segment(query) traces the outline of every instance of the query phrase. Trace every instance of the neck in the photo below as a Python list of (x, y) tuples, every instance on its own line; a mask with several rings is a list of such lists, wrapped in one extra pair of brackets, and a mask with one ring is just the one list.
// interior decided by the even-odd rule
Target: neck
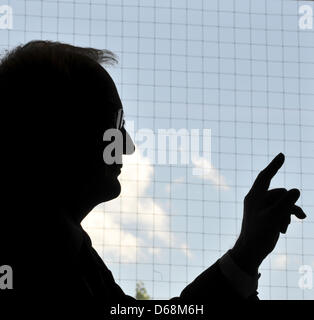
[(61, 209), (62, 214), (63, 214), (73, 222), (77, 225), (80, 225), (82, 221), (88, 214), (93, 208), (93, 206), (88, 204), (78, 203), (74, 201), (64, 201), (59, 205), (59, 210)]

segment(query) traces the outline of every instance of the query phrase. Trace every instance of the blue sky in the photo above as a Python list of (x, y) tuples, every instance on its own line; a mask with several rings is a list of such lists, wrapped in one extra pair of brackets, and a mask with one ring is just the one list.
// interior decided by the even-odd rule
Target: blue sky
[(90, 46), (112, 50), (119, 56), (119, 64), (108, 69), (117, 85), (128, 120), (134, 121), (135, 131), (146, 128), (155, 131), (162, 128), (211, 129), (212, 137), (211, 163), (221, 184), (211, 177), (192, 176), (193, 162), (187, 166), (151, 164), (140, 151), (136, 153), (137, 161), (127, 160), (121, 175), (122, 193), (120, 197), (108, 204), (99, 206), (85, 221), (84, 225), (92, 237), (96, 248), (126, 293), (133, 295), (136, 281), (142, 279), (151, 297), (165, 299), (179, 294), (184, 286), (232, 246), (240, 229), (242, 213), (242, 200), (257, 174), (279, 151), (286, 154), (286, 163), (273, 182), (272, 187), (301, 188), (302, 194), (300, 202), (308, 216), (306, 222), (292, 221), (287, 235), (281, 237), (276, 249), (261, 267), (260, 297), (267, 299), (314, 299), (314, 290), (301, 290), (298, 286), (299, 275), (298, 270), (301, 265), (309, 265), (314, 269), (314, 199), (314, 30), (299, 30), (299, 6), (303, 4), (314, 5), (307, 2), (272, 0), (211, 1), (191, 0), (151, 0), (9, 1), (0, 0), (0, 5), (9, 4), (13, 10), (13, 29), (0, 31), (0, 46), (3, 50), (34, 39), (58, 40), (80, 46)]

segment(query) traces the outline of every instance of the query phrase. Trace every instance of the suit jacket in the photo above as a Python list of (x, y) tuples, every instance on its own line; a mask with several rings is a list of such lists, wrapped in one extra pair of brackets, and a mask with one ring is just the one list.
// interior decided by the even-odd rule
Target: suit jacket
[[(10, 250), (2, 250), (1, 259), (5, 264), (9, 264), (13, 267), (14, 275), (14, 290), (6, 291), (6, 294), (44, 303), (52, 303), (55, 307), (64, 302), (76, 301), (92, 301), (95, 307), (101, 310), (104, 303), (115, 302), (126, 303), (136, 301), (133, 297), (126, 295), (115, 281), (111, 272), (92, 246), (91, 240), (84, 230), (69, 219), (58, 215), (54, 220), (49, 223), (44, 219), (45, 223), (31, 221), (22, 225), (22, 230), (11, 228), (11, 233), (6, 242)], [(243, 300), (237, 292), (222, 273), (218, 261), (202, 273), (182, 291), (179, 297), (174, 297), (170, 301), (181, 303), (189, 301), (202, 302), (211, 304), (215, 301), (236, 300)], [(258, 299), (256, 293), (249, 298), (254, 300)], [(75, 308), (81, 306), (76, 302)]]

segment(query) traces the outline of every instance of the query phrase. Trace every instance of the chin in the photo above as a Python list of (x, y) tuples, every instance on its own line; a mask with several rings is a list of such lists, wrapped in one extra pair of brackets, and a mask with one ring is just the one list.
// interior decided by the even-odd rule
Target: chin
[(116, 198), (120, 195), (121, 191), (121, 185), (117, 177), (115, 177), (110, 183), (106, 183), (105, 197), (104, 201), (108, 201), (112, 200)]

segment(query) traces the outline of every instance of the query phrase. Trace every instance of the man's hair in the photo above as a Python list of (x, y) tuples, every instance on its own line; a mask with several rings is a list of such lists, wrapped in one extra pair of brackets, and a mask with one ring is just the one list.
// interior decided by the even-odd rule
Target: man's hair
[(100, 64), (111, 65), (115, 64), (117, 61), (115, 54), (108, 50), (104, 49), (99, 49), (88, 47), (81, 47), (59, 42), (38, 40), (34, 40), (25, 44), (17, 46), (11, 50), (6, 50), (0, 62), (0, 74), (8, 76), (10, 72), (13, 73), (24, 64), (28, 65), (29, 60), (34, 64), (37, 62), (38, 64), (49, 63), (55, 67), (59, 67), (59, 71), (69, 71), (69, 63), (74, 60), (81, 60), (83, 63), (87, 58)]
[[(66, 112), (71, 113), (79, 111), (79, 105), (87, 105), (95, 108), (101, 104), (95, 99), (99, 98), (95, 93), (99, 87), (103, 100), (106, 95), (112, 94), (111, 87), (104, 91), (104, 83), (103, 72), (105, 72), (101, 65), (114, 65), (117, 61), (115, 54), (108, 50), (88, 47), (80, 47), (59, 42), (35, 40), (22, 45), (20, 45), (6, 52), (0, 60), (0, 87), (7, 100), (7, 108), (18, 108), (20, 112), (27, 111), (29, 115), (31, 112), (31, 105), (35, 112), (36, 107), (40, 113), (44, 112), (52, 114), (57, 114), (59, 108), (64, 113)], [(20, 106), (28, 106), (27, 110), (23, 110)]]

